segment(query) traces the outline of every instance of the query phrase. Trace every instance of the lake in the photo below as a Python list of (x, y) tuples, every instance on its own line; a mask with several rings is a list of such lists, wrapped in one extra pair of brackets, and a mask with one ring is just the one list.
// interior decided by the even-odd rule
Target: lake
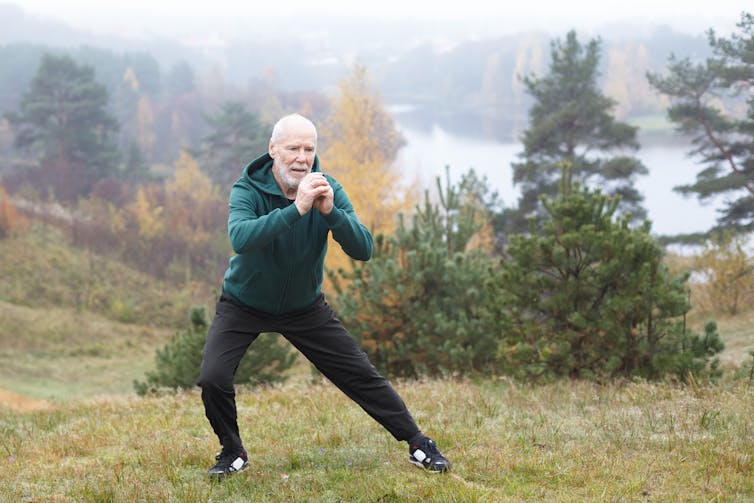
[[(516, 141), (501, 142), (490, 139), (465, 137), (452, 133), (436, 124), (426, 128), (419, 129), (406, 122), (402, 122), (400, 114), (394, 114), (396, 125), (408, 144), (399, 151), (397, 165), (402, 171), (417, 176), (422, 185), (434, 188), (434, 178), (439, 175), (444, 176), (446, 164), (451, 167), (451, 179), (455, 181), (472, 166), (479, 175), (486, 175), (492, 189), (498, 192), (507, 207), (516, 206), (519, 191), (512, 183), (512, 162), (516, 162), (524, 147)], [(695, 198), (686, 198), (672, 190), (674, 186), (693, 182), (700, 167), (685, 154), (691, 146), (680, 144), (655, 144), (643, 147), (635, 154), (647, 167), (650, 173), (637, 181), (638, 188), (643, 194), (654, 234), (671, 234), (689, 233), (708, 230), (716, 222), (716, 209), (721, 206), (720, 202), (704, 205)]]

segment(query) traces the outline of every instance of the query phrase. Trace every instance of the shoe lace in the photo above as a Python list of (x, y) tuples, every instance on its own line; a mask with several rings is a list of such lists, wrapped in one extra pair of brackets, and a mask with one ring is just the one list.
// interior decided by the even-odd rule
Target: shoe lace
[(222, 451), (215, 456), (215, 460), (219, 463), (217, 464), (224, 462), (228, 464), (235, 459), (239, 455), (235, 451), (231, 451), (223, 449)]
[(441, 458), (442, 456), (436, 445), (434, 441), (431, 440), (427, 440), (420, 445), (420, 447), (427, 457), (431, 459)]

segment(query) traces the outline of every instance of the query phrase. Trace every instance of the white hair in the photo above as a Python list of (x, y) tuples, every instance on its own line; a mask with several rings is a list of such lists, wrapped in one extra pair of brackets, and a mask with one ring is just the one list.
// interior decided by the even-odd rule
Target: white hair
[(287, 128), (291, 123), (307, 124), (313, 129), (315, 142), (317, 139), (317, 131), (313, 122), (309, 119), (297, 113), (293, 113), (285, 116), (278, 120), (276, 124), (274, 125), (270, 139), (270, 143), (277, 143), (285, 134)]

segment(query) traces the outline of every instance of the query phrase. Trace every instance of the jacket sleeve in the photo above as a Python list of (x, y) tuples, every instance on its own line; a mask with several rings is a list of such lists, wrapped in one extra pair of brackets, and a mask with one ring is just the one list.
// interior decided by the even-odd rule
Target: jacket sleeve
[(229, 206), (228, 233), (231, 246), (235, 253), (242, 254), (266, 246), (279, 234), (289, 230), (296, 221), (301, 218), (296, 207), (292, 204), (284, 208), (278, 208), (264, 214), (259, 207), (259, 201), (254, 189), (241, 184), (235, 184), (231, 190)]
[(360, 222), (346, 193), (342, 186), (332, 178), (328, 177), (334, 192), (334, 207), (330, 214), (324, 218), (334, 237), (346, 254), (357, 260), (367, 261), (371, 258), (373, 250), (373, 238), (368, 229)]

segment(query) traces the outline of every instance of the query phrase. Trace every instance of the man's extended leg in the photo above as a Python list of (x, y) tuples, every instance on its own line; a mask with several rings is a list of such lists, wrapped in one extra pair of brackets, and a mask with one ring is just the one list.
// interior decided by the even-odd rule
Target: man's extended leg
[(394, 436), (398, 440), (406, 440), (409, 446), (409, 462), (435, 473), (447, 472), (452, 465), (440, 452), (433, 440), (422, 434), (401, 398), (386, 379), (377, 371), (325, 302), (321, 300), (305, 312), (285, 317), (277, 329), (298, 349), (332, 382)]
[(280, 326), (276, 329), (283, 335), (305, 356), (312, 362), (319, 371), (393, 435), (398, 440), (410, 441), (420, 435), (420, 431), (402, 399), (389, 383), (369, 361), (367, 355), (360, 349), (355, 341), (325, 302), (321, 300), (309, 310), (280, 319)]

